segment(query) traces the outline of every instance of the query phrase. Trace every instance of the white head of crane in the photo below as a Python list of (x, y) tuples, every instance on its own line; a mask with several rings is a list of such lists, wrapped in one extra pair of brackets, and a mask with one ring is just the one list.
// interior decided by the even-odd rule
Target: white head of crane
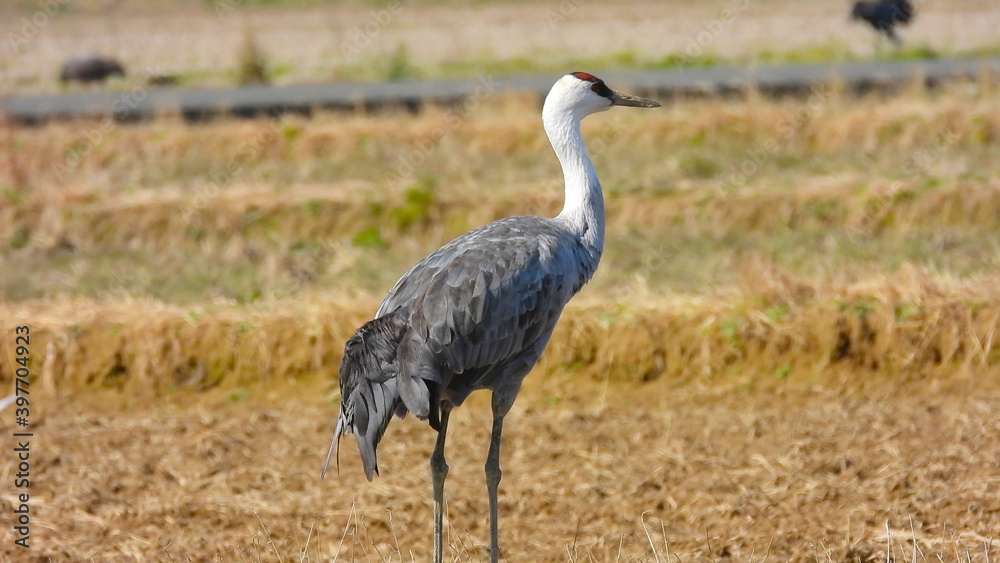
[(545, 99), (542, 115), (545, 130), (562, 167), (565, 184), (565, 195), (564, 208), (557, 218), (582, 239), (582, 243), (598, 258), (603, 252), (604, 232), (604, 206), (602, 189), (596, 172), (588, 156), (580, 130), (580, 121), (586, 116), (606, 110), (614, 106), (649, 108), (661, 107), (656, 101), (611, 90), (602, 80), (586, 72), (573, 72), (562, 77), (554, 85)]
[(588, 115), (606, 110), (615, 105), (622, 106), (650, 108), (660, 107), (660, 102), (612, 90), (600, 79), (586, 72), (573, 72), (562, 77), (555, 83), (546, 98), (543, 109), (543, 120), (547, 121), (552, 118), (565, 118), (567, 113), (578, 120)]

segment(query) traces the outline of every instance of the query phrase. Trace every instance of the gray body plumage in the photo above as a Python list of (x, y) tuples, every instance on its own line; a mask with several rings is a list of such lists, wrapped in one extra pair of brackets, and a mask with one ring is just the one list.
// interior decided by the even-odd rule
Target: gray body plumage
[(347, 344), (340, 372), (342, 407), (334, 443), (342, 432), (355, 435), (369, 481), (378, 471), (375, 449), (392, 415), (404, 416), (408, 411), (438, 427), (441, 399), (458, 407), (473, 390), (486, 389), (502, 394), (516, 395), (523, 379), (539, 359), (566, 303), (592, 276), (600, 260), (601, 248), (589, 247), (562, 220), (530, 216), (504, 218), (463, 235), (435, 251), (404, 274), (383, 300), (374, 320), (363, 326)]

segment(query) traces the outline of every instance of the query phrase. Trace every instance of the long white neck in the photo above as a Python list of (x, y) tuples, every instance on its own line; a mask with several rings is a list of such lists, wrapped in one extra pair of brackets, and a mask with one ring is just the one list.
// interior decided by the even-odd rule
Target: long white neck
[(596, 171), (587, 154), (580, 130), (580, 122), (583, 116), (548, 96), (542, 112), (544, 129), (562, 166), (565, 183), (565, 201), (563, 209), (555, 219), (562, 222), (575, 234), (580, 237), (581, 242), (598, 261), (603, 250), (605, 231), (605, 211), (602, 190)]

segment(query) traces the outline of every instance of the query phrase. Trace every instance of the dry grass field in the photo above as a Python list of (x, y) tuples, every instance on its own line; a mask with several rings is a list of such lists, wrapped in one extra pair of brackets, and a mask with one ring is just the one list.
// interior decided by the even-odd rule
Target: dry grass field
[[(892, 97), (853, 98), (831, 87), (811, 100), (682, 100), (647, 116), (607, 114), (590, 119), (584, 130), (608, 194), (609, 248), (599, 275), (567, 312), (543, 361), (529, 379), (508, 426), (501, 497), (503, 546), (510, 561), (993, 561), (997, 559), (1000, 378), (995, 333), (1000, 322), (997, 139), (1000, 95), (987, 79), (931, 92), (913, 88)], [(375, 309), (382, 291), (417, 257), (471, 226), (512, 213), (554, 213), (560, 202), (558, 173), (529, 100), (490, 99), (450, 129), (448, 112), (218, 122), (192, 127), (169, 119), (113, 128), (91, 141), (92, 121), (7, 130), (0, 229), (3, 334), (26, 322), (33, 332), (34, 557), (62, 559), (422, 561), (430, 556), (430, 508), (427, 463), (434, 433), (413, 419), (392, 424), (382, 451), (383, 478), (365, 484), (352, 443), (344, 443), (341, 474), (317, 481), (337, 401), (334, 374), (345, 338)], [(449, 448), (449, 561), (483, 561), (487, 532), (482, 471), (488, 429), (485, 397), (476, 397), (458, 413)], [(13, 347), (10, 337), (0, 343), (0, 379), (11, 382)], [(0, 481), (13, 480), (9, 463), (0, 468)], [(0, 553), (20, 557), (8, 541)]]
[[(641, 561), (992, 562), (1000, 560), (1000, 158), (1000, 92), (994, 76), (977, 81), (857, 97), (828, 84), (806, 98), (676, 99), (657, 112), (608, 112), (585, 121), (584, 134), (607, 196), (607, 247), (601, 270), (568, 309), (505, 426), (500, 499), (502, 548), (508, 561), (611, 562)], [(419, 113), (338, 114), (187, 124), (172, 116), (130, 125), (84, 120), (0, 131), (0, 386), (13, 388), (16, 325), (31, 326), (32, 550), (16, 548), (7, 519), (14, 507), (14, 463), (0, 455), (0, 561), (428, 561), (432, 547), (429, 457), (435, 434), (414, 418), (392, 422), (380, 451), (381, 478), (367, 484), (352, 439), (343, 442), (340, 472), (318, 481), (339, 400), (335, 376), (344, 341), (374, 312), (384, 291), (418, 258), (469, 228), (515, 213), (555, 214), (562, 202), (560, 173), (541, 128), (536, 100), (497, 96), (465, 108), (429, 108)], [(488, 528), (483, 473), (489, 426), (488, 396), (475, 395), (454, 415), (448, 450), (447, 561), (487, 561)], [(925, 10), (986, 22), (997, 13), (992, 3), (929, 3)], [(787, 5), (790, 14), (842, 12), (841, 4), (776, 2), (753, 7), (763, 23)], [(446, 8), (429, 4), (400, 32), (418, 37), (448, 23)], [(515, 5), (455, 7), (455, 18), (477, 10), (518, 29)], [(608, 8), (582, 2), (573, 26), (595, 25)], [(719, 6), (690, 4), (677, 17), (695, 22)], [(12, 407), (0, 413), (0, 433), (16, 431)], [(415, 65), (445, 72), (414, 48)], [(963, 40), (988, 44), (972, 25)]]
[(1000, 53), (995, 31), (1000, 24), (1000, 6), (990, 0), (938, 0), (917, 2), (920, 13), (915, 24), (903, 31), (905, 50), (878, 49), (870, 29), (848, 20), (849, 1), (733, 0), (598, 2), (583, 0), (455, 2), (451, 0), (400, 1), (398, 9), (388, 13), (388, 3), (357, 0), (331, 4), (313, 0), (198, 0), (126, 2), (111, 0), (72, 0), (51, 18), (33, 1), (0, 3), (0, 92), (55, 92), (60, 61), (74, 54), (98, 52), (121, 59), (130, 75), (112, 86), (123, 89), (140, 84), (151, 74), (175, 74), (183, 85), (232, 85), (239, 76), (238, 67), (249, 35), (267, 64), (269, 79), (276, 83), (290, 83), (497, 74), (532, 71), (563, 73), (568, 68), (586, 68), (592, 71), (625, 67), (682, 67), (721, 63), (809, 62), (878, 57), (926, 57)]

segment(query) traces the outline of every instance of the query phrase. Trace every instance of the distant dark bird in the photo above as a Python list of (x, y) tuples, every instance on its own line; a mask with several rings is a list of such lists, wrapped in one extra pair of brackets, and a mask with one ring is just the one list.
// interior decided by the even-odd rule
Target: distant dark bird
[(62, 66), (59, 80), (64, 83), (73, 81), (86, 83), (102, 81), (113, 75), (125, 76), (125, 71), (121, 64), (113, 59), (97, 55), (89, 55), (67, 59)]
[(856, 2), (852, 8), (851, 19), (866, 21), (878, 32), (884, 35), (898, 46), (901, 42), (895, 32), (896, 25), (906, 25), (912, 20), (915, 14), (915, 10), (910, 0), (865, 0)]
[(514, 402), (522, 382), (542, 354), (565, 305), (595, 273), (603, 251), (605, 227), (604, 199), (598, 177), (584, 146), (579, 124), (584, 117), (616, 105), (649, 108), (661, 106), (654, 101), (610, 90), (603, 81), (587, 73), (576, 72), (560, 78), (547, 95), (542, 112), (543, 126), (562, 167), (565, 181), (565, 205), (557, 218), (530, 216), (508, 217), (471, 231), (435, 251), (405, 273), (385, 297), (374, 319), (363, 325), (347, 343), (340, 369), (341, 406), (324, 474), (343, 434), (355, 434), (367, 479), (378, 473), (376, 448), (393, 414), (402, 417), (408, 412), (427, 421), (439, 434), (430, 460), (434, 501), (434, 562), (442, 562), (442, 505), (445, 478), (449, 470), (443, 454), (450, 412), (476, 390), (491, 389), (493, 421), (491, 439), (485, 466), (490, 516), (490, 561), (496, 563), (499, 557), (497, 507), (502, 422)]

